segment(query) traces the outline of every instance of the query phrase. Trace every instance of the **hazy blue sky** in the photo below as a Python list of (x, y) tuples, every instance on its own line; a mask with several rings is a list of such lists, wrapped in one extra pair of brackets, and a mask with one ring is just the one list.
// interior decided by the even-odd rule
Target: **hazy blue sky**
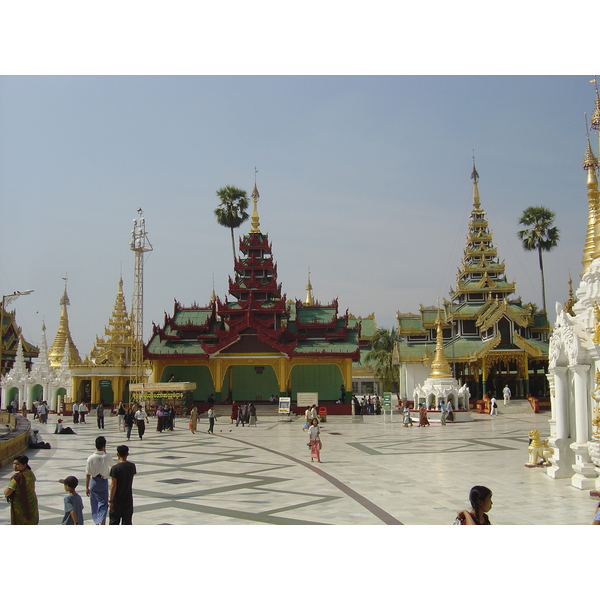
[[(50, 344), (57, 330), (64, 275), (68, 274), (70, 328), (81, 355), (89, 354), (97, 334), (101, 335), (111, 313), (121, 272), (129, 310), (131, 302), (134, 257), (129, 247), (132, 220), (141, 206), (154, 249), (145, 262), (145, 339), (150, 335), (152, 321), (160, 324), (176, 298), (184, 304), (209, 302), (214, 274), (215, 292), (224, 299), (233, 270), (229, 232), (215, 223), (216, 188), (230, 184), (252, 191), (256, 166), (261, 230), (269, 234), (283, 289), (289, 299), (304, 298), (309, 266), (315, 297), (324, 303), (338, 297), (341, 310), (364, 316), (374, 311), (379, 326), (392, 327), (396, 311), (415, 311), (448, 296), (462, 258), (472, 200), (472, 156), (474, 150), (482, 202), (509, 279), (517, 280), (517, 294), (542, 306), (536, 254), (523, 252), (515, 235), (522, 210), (540, 203), (555, 211), (562, 238), (558, 249), (545, 256), (548, 304), (553, 321), (555, 300), (565, 301), (569, 272), (578, 283), (587, 222), (586, 177), (581, 165), (586, 146), (584, 114), (594, 110), (594, 90), (590, 75), (570, 76), (4, 76), (0, 78), (0, 292), (34, 288), (35, 293), (14, 303), (27, 340), (37, 344), (44, 318)], [(236, 233), (248, 232), (249, 222)]]

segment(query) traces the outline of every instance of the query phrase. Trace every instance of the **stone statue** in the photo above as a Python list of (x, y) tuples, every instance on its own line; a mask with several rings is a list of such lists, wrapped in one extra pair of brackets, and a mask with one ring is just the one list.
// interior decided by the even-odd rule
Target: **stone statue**
[(530, 443), (528, 448), (529, 456), (529, 461), (524, 465), (527, 467), (541, 467), (550, 466), (551, 464), (549, 460), (555, 451), (551, 448), (550, 449), (548, 439), (542, 442), (540, 436), (540, 430), (530, 430), (529, 435)]

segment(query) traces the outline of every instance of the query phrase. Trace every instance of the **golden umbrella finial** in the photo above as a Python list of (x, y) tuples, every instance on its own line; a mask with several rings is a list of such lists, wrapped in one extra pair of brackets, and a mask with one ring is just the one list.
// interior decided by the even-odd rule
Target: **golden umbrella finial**
[(254, 204), (253, 213), (251, 219), (251, 233), (260, 233), (260, 229), (259, 217), (257, 207), (257, 203), (259, 199), (259, 193), (257, 188), (256, 179), (256, 175), (258, 172), (255, 166), (255, 182), (253, 191), (251, 195)]

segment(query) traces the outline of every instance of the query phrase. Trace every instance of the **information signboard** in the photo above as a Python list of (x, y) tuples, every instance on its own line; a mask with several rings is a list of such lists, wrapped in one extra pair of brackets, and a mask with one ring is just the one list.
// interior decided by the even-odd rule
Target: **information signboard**
[(392, 408), (392, 397), (391, 393), (388, 392), (383, 394), (383, 408), (387, 410), (391, 410)]
[(296, 396), (296, 402), (297, 406), (311, 406), (314, 404), (318, 406), (318, 392), (298, 392)]

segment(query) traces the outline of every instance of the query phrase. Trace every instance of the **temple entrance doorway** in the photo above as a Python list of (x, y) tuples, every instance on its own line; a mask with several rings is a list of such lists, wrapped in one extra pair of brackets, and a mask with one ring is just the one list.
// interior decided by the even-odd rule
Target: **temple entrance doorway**
[(297, 393), (308, 392), (318, 392), (319, 401), (337, 401), (340, 397), (343, 380), (341, 372), (337, 365), (329, 365), (296, 365), (292, 368), (291, 375), (291, 384), (292, 402), (296, 402)]
[(229, 367), (225, 373), (221, 395), (222, 401), (228, 398), (238, 403), (268, 401), (271, 395), (280, 395), (279, 386), (275, 372), (272, 366), (268, 365), (235, 365)]
[[(191, 401), (196, 402), (206, 402), (209, 396), (215, 393), (215, 389), (211, 375), (208, 366), (200, 365), (189, 366), (187, 365), (172, 365), (164, 368), (162, 372), (160, 382), (189, 382), (196, 383), (196, 389), (191, 392)], [(221, 396), (224, 400), (225, 395)]]

